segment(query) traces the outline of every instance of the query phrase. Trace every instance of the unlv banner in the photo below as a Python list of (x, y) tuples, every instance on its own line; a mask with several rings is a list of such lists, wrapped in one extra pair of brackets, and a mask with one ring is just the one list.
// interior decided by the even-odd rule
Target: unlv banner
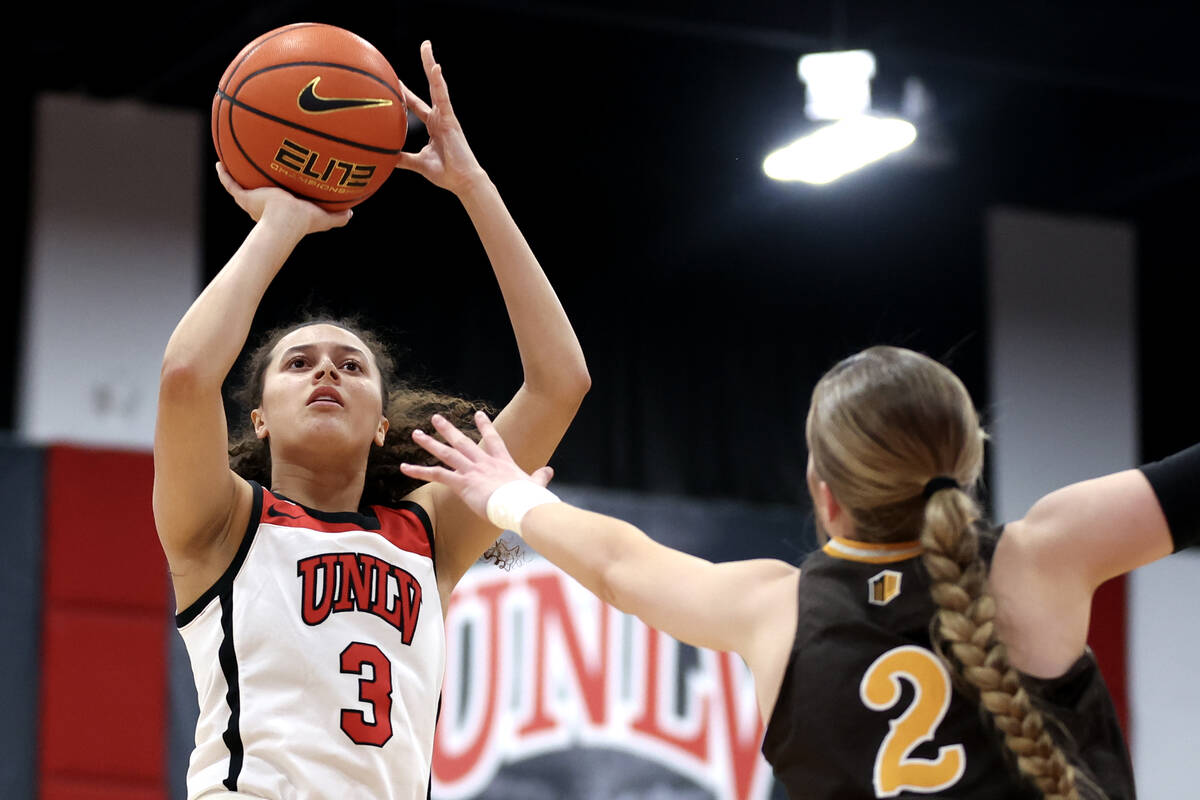
[[(522, 798), (752, 800), (782, 797), (760, 752), (762, 733), (751, 676), (738, 656), (687, 647), (602, 603), (563, 572), (535, 555), (509, 573), (488, 565), (475, 566), (457, 587), (447, 615), (448, 661), (433, 763), (433, 796), (442, 800)], [(793, 509), (768, 509), (607, 493), (559, 490), (566, 500), (637, 523), (660, 541), (716, 561), (770, 555), (793, 561), (815, 545), (806, 516)]]

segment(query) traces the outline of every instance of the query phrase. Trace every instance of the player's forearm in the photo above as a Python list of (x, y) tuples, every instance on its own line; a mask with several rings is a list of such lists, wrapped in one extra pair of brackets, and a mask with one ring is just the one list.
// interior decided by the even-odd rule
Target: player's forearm
[(540, 394), (578, 401), (590, 386), (590, 379), (581, 347), (568, 318), (552, 286), (495, 187), (484, 173), (480, 173), (459, 195), (493, 267), (512, 324), (522, 363), (526, 388)]
[(624, 613), (635, 615), (646, 625), (695, 646), (729, 650), (745, 630), (730, 633), (727, 614), (702, 615), (702, 602), (696, 595), (713, 573), (713, 564), (695, 556), (661, 545), (631, 523), (559, 503), (535, 507), (527, 513), (521, 524), (522, 536), (532, 547), (606, 603)]
[(245, 343), (256, 309), (267, 287), (304, 234), (287, 216), (266, 216), (258, 222), (233, 256), (193, 303), (177, 326), (168, 343), (163, 357), (163, 374), (186, 370), (195, 385), (221, 384)]
[(570, 575), (605, 602), (629, 613), (638, 614), (635, 588), (629, 579), (636, 574), (628, 562), (636, 562), (643, 551), (654, 543), (641, 530), (624, 521), (562, 503), (553, 503), (535, 507), (526, 514), (521, 523), (521, 536), (533, 549)]

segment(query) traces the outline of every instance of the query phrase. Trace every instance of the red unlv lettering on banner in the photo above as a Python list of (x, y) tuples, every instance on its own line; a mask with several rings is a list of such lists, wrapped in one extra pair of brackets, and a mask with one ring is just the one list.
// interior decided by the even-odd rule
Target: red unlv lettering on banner
[(472, 569), (455, 590), (446, 619), (448, 642), (446, 678), (432, 764), (434, 797), (450, 800), (480, 795), (502, 765), (568, 747), (592, 745), (621, 750), (689, 777), (722, 800), (762, 800), (771, 789), (770, 771), (759, 751), (763, 731), (750, 675), (737, 655), (700, 651), (699, 663), (684, 676), (684, 713), (676, 711), (678, 642), (601, 603), (548, 562), (536, 561), (507, 574), (486, 566)]

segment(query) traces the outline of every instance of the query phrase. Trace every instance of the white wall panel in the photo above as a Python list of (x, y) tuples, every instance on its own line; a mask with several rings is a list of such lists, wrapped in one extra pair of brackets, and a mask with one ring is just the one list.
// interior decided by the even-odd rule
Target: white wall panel
[(34, 441), (64, 441), (124, 447), (149, 447), (152, 441), (159, 366), (167, 338), (197, 292), (201, 266), (201, 162), (204, 121), (195, 113), (51, 94), (39, 99), (36, 118), (34, 184), (29, 247), (30, 269), (21, 354), (18, 431)]

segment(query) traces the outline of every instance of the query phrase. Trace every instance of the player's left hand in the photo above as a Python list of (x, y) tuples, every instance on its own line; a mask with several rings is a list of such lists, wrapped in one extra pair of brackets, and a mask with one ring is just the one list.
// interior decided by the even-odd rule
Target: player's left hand
[(436, 185), (458, 195), (474, 181), (486, 176), (468, 145), (452, 107), (441, 65), (434, 60), (431, 43), (427, 40), (421, 44), (421, 58), (429, 85), (431, 102), (428, 104), (405, 85), (405, 102), (427, 129), (429, 140), (418, 153), (400, 152), (394, 166), (419, 173)]
[(513, 461), (502, 439), (484, 412), (477, 411), (474, 419), (482, 437), (478, 445), (439, 414), (432, 416), (432, 423), (448, 444), (443, 443), (420, 430), (413, 431), (413, 441), (451, 468), (401, 464), (401, 471), (408, 476), (445, 485), (454, 491), (472, 511), (487, 520), (487, 503), (493, 492), (501, 486), (514, 481), (525, 480), (546, 487), (553, 476), (553, 470), (548, 466), (538, 469), (531, 475), (525, 472)]

